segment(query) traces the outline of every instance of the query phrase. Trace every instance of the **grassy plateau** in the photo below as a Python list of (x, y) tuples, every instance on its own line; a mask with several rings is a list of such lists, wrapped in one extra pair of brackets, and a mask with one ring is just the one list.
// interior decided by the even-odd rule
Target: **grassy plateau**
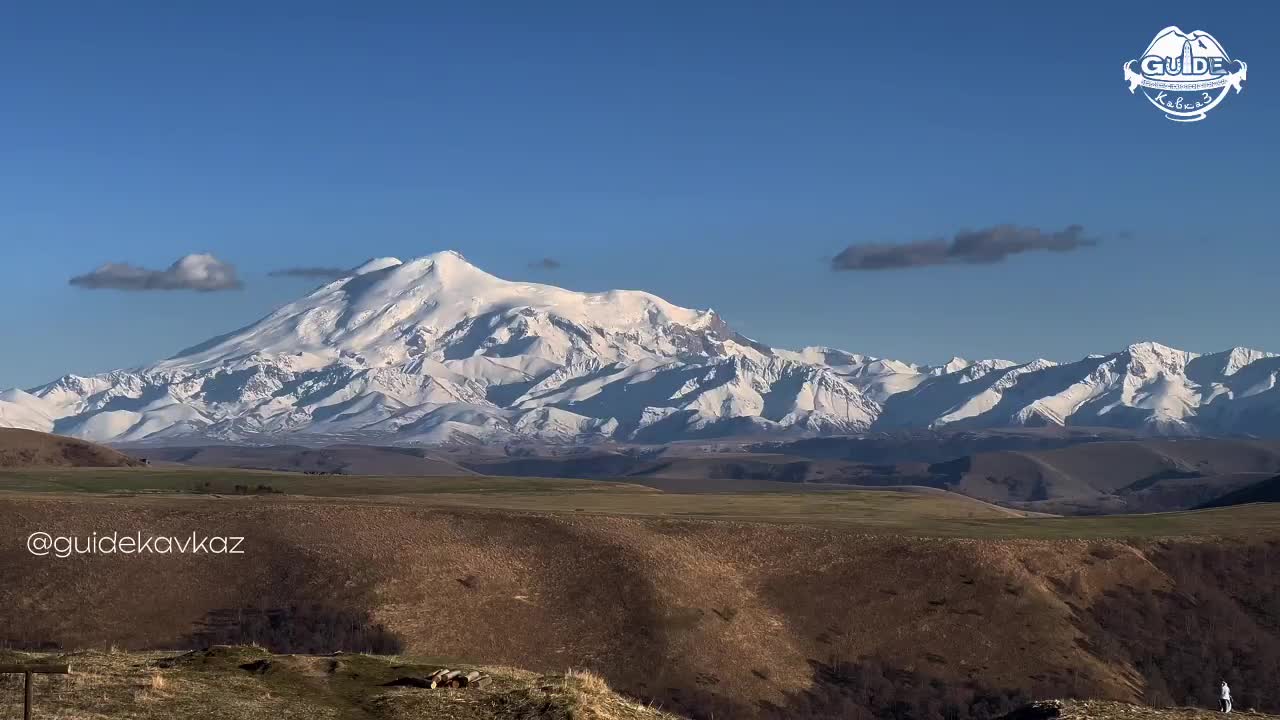
[(366, 502), (548, 513), (567, 513), (833, 525), (858, 528), (866, 531), (977, 538), (1116, 538), (1280, 535), (1280, 505), (1261, 504), (1213, 510), (1086, 517), (1052, 517), (1008, 509), (959, 495), (926, 488), (863, 488), (843, 486), (806, 486), (795, 491), (705, 492), (660, 491), (643, 485), (596, 480), (495, 477), (419, 477), (332, 475), (320, 476), (250, 469), (163, 468), (47, 469), (0, 470), (0, 493), (146, 495), (176, 499), (189, 498)]

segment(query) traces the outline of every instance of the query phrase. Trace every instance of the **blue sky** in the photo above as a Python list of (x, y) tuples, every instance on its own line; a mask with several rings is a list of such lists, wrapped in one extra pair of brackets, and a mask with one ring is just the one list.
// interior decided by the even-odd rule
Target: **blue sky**
[[(4, 307), (0, 387), (35, 385), (67, 372), (85, 373), (146, 363), (262, 316), (315, 283), (265, 274), (289, 266), (352, 266), (371, 256), (410, 257), (451, 248), (498, 276), (544, 281), (576, 289), (639, 288), (689, 307), (714, 307), (744, 333), (779, 346), (821, 344), (918, 362), (951, 356), (1070, 359), (1149, 338), (1201, 352), (1240, 344), (1280, 351), (1275, 295), (1280, 97), (1276, 76), (1280, 6), (1270, 3), (621, 3), (218, 3), (29, 3), (0, 12), (0, 307)], [(1166, 24), (1209, 31), (1251, 68), (1246, 86), (1199, 124), (1173, 124), (1126, 88), (1120, 70)], [(834, 273), (828, 259), (851, 244), (911, 242), (1001, 223), (1057, 230), (1076, 223), (1102, 244), (1068, 253), (1025, 253), (998, 264)], [(210, 252), (237, 267), (245, 289), (226, 292), (127, 292), (71, 287), (67, 280), (110, 260), (160, 269), (191, 252)], [(529, 263), (547, 256), (563, 263), (558, 270), (534, 270)]]

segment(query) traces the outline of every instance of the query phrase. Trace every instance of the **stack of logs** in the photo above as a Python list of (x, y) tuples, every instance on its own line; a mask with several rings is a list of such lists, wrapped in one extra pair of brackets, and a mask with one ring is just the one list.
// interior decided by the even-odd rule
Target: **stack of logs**
[(428, 687), (433, 689), (445, 687), (452, 688), (482, 687), (489, 683), (492, 678), (477, 671), (466, 673), (461, 671), (445, 669), (440, 669), (427, 676)]

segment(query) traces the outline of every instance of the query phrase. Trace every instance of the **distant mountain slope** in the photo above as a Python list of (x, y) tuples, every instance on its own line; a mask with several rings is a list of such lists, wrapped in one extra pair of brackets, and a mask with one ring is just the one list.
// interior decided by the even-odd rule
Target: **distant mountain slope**
[(1280, 441), (1260, 441), (1213, 439), (1152, 439), (1139, 441), (1098, 442), (1051, 450), (980, 453), (929, 466), (928, 473), (938, 486), (992, 502), (1050, 512), (1149, 512), (1192, 508), (1280, 471)]
[(813, 460), (791, 456), (753, 453), (705, 453), (696, 455), (664, 454), (650, 456), (611, 452), (594, 452), (564, 456), (456, 458), (464, 466), (488, 475), (561, 478), (622, 479), (648, 484), (655, 479), (676, 481), (660, 484), (665, 487), (688, 489), (696, 488), (735, 491), (771, 487), (758, 482), (783, 484), (772, 489), (801, 489), (798, 485), (810, 483), (858, 484), (861, 479), (869, 485), (910, 484), (906, 481), (895, 483), (875, 469), (841, 461)]
[(292, 446), (206, 446), (202, 447), (153, 447), (138, 451), (147, 453), (149, 459), (173, 462), (196, 466), (360, 475), (435, 476), (462, 476), (476, 474), (450, 461), (434, 457), (413, 449), (363, 446), (332, 446), (321, 448), (311, 448)]
[(0, 468), (45, 467), (120, 467), (141, 465), (139, 461), (113, 449), (82, 440), (23, 429), (0, 428)]
[(68, 375), (38, 388), (0, 392), (0, 424), (114, 443), (276, 443), (462, 444), (528, 438), (557, 443), (605, 440), (652, 443), (683, 439), (737, 436), (823, 435), (924, 428), (963, 429), (1056, 426), (1106, 427), (1157, 435), (1233, 434), (1280, 435), (1280, 357), (1242, 347), (1203, 356), (1148, 342), (1070, 363), (954, 359), (942, 365), (928, 366), (816, 347), (793, 351), (769, 347), (736, 333), (713, 311), (682, 308), (642, 291), (584, 293), (493, 277), (450, 251), (403, 262), (394, 258), (374, 259), (245, 328), (219, 336), (150, 366), (87, 377)]
[(1275, 476), (1225, 494), (1201, 506), (1203, 508), (1225, 507), (1251, 503), (1270, 502), (1280, 502), (1280, 476)]
[(800, 485), (812, 483), (872, 486), (927, 486), (959, 493), (984, 501), (1021, 509), (1065, 515), (1157, 512), (1192, 509), (1280, 473), (1280, 441), (1230, 440), (1209, 438), (1098, 440), (1059, 447), (1021, 449), (1026, 437), (981, 438), (975, 435), (945, 443), (942, 438), (925, 439), (917, 457), (928, 457), (944, 448), (970, 447), (991, 442), (1008, 442), (1018, 449), (972, 452), (941, 462), (910, 462), (910, 446), (897, 446), (884, 437), (868, 447), (858, 446), (858, 439), (830, 438), (761, 444), (753, 447), (772, 449), (770, 453), (676, 445), (650, 452), (607, 451), (504, 457), (450, 453), (450, 460), (482, 473), (496, 475), (613, 479), (624, 478), (668, 488), (717, 489), (756, 487), (759, 483)]
[(743, 444), (743, 449), (755, 452), (883, 465), (907, 462), (937, 463), (976, 453), (1009, 450), (1028, 451), (1045, 450), (1107, 440), (1131, 440), (1141, 436), (1129, 431), (1104, 428), (1028, 428), (1024, 427), (969, 430), (950, 430), (945, 428), (884, 431), (854, 436), (833, 436), (796, 439), (764, 440)]

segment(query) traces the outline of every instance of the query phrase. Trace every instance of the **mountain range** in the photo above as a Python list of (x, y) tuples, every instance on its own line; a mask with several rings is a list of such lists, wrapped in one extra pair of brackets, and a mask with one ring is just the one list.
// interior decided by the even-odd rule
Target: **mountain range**
[(36, 388), (0, 391), (0, 425), (56, 433), (102, 442), (365, 442), (383, 444), (454, 444), (529, 439), (552, 442), (649, 442), (769, 434), (820, 435), (921, 428), (965, 430), (1017, 426), (1103, 426), (1157, 435), (1280, 435), (1280, 356), (1243, 347), (1204, 355), (1146, 342), (1072, 362), (953, 359), (944, 365), (922, 365), (815, 346), (796, 351), (770, 347), (733, 331), (715, 311), (681, 308), (642, 291), (573, 292), (548, 285), (500, 280), (448, 250), (406, 262), (391, 257), (371, 260), (245, 328), (219, 336), (146, 367), (86, 376), (68, 375)]

